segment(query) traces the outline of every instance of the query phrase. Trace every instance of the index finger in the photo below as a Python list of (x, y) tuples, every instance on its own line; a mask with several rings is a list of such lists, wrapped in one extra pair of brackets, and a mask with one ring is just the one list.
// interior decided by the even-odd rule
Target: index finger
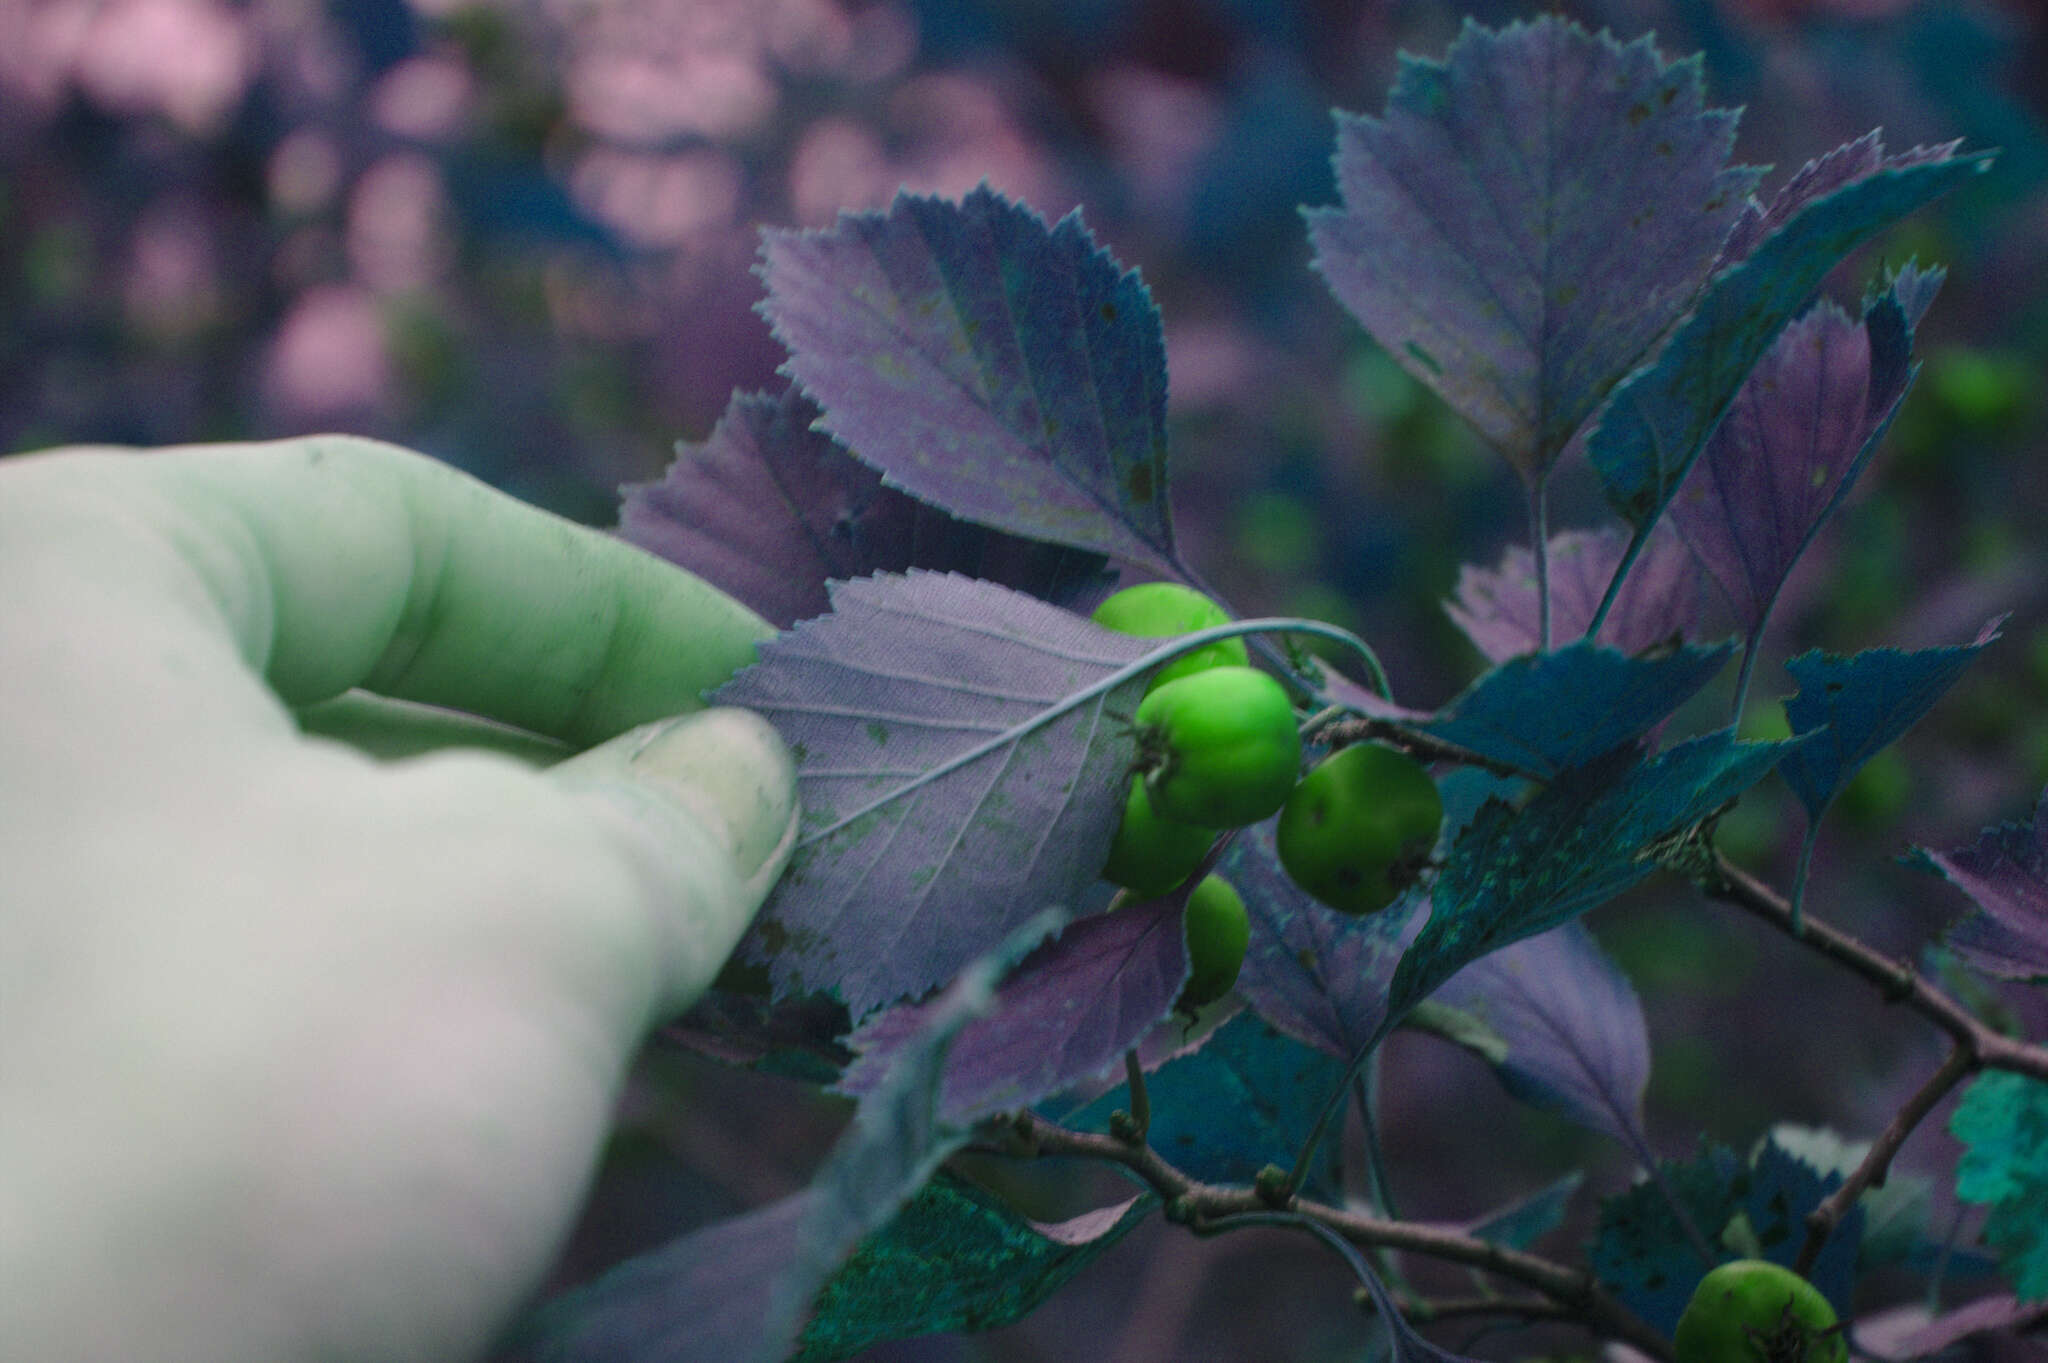
[(702, 707), (705, 693), (754, 660), (756, 645), (775, 631), (756, 614), (695, 576), (612, 537), (519, 502), (448, 466), (398, 447), (355, 437), (321, 436), (256, 445), (195, 446), (154, 452), (84, 451), (10, 459), (11, 501), (38, 479), (72, 507), (101, 508), (113, 523), (150, 525), (167, 550), (161, 581), (122, 584), (188, 599), (194, 580), (227, 641), (287, 705), (304, 706), (356, 688), (482, 715), (578, 745), (594, 743), (650, 719)]

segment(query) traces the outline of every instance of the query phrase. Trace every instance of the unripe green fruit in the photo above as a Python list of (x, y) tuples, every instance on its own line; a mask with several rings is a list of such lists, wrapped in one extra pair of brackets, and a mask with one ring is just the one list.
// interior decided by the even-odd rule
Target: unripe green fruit
[(1146, 696), (1135, 711), (1140, 764), (1153, 810), (1168, 819), (1208, 828), (1238, 827), (1263, 819), (1282, 807), (1299, 774), (1300, 746), (1293, 709), (1284, 689), (1273, 678), (1250, 667), (1223, 666), (1169, 681)]
[(1814, 1286), (1788, 1268), (1763, 1260), (1739, 1260), (1717, 1266), (1701, 1280), (1677, 1325), (1674, 1338), (1678, 1363), (1846, 1363), (1847, 1349), (1832, 1306)]
[(1160, 818), (1153, 810), (1142, 780), (1132, 779), (1124, 813), (1101, 875), (1108, 882), (1128, 888), (1141, 899), (1156, 899), (1179, 885), (1198, 867), (1219, 831)]
[(1442, 823), (1442, 800), (1426, 769), (1402, 752), (1378, 745), (1360, 744), (1339, 750), (1312, 770), (1288, 796), (1275, 833), (1280, 863), (1297, 885), (1325, 904), (1354, 916), (1375, 912), (1397, 898), (1413, 865), (1433, 847)]
[(1184, 935), (1191, 973), (1175, 1006), (1189, 1012), (1221, 998), (1235, 984), (1248, 946), (1249, 926), (1245, 905), (1237, 890), (1220, 876), (1206, 875), (1190, 894), (1184, 912)]
[[(1138, 637), (1172, 637), (1227, 623), (1230, 618), (1212, 599), (1181, 584), (1164, 580), (1140, 584), (1115, 593), (1096, 608), (1092, 617), (1098, 623), (1117, 632)], [(1216, 641), (1180, 657), (1158, 670), (1148, 685), (1148, 691), (1176, 679), (1219, 666), (1248, 666), (1249, 657), (1243, 638), (1233, 637)]]

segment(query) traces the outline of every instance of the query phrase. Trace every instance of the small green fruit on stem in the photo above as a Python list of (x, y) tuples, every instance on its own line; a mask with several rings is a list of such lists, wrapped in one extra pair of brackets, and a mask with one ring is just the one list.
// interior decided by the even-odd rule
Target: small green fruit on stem
[(1218, 830), (1172, 821), (1155, 814), (1141, 779), (1132, 779), (1124, 813), (1101, 874), (1105, 880), (1128, 889), (1140, 899), (1154, 899), (1163, 896), (1186, 880), (1201, 862), (1218, 835)]
[(1782, 1265), (1762, 1260), (1739, 1260), (1719, 1265), (1703, 1278), (1677, 1324), (1674, 1340), (1678, 1363), (1846, 1363), (1847, 1349), (1835, 1311), (1823, 1295), (1806, 1280)]
[(1341, 748), (1309, 773), (1287, 798), (1276, 831), (1277, 855), (1291, 879), (1321, 902), (1354, 916), (1375, 912), (1396, 899), (1416, 866), (1433, 848), (1442, 822), (1441, 798), (1426, 769), (1402, 752), (1373, 743)]
[(1222, 997), (1235, 983), (1248, 947), (1249, 927), (1245, 905), (1238, 891), (1222, 877), (1212, 874), (1205, 877), (1192, 892), (1184, 909), (1183, 930), (1191, 972), (1175, 1007), (1188, 1013)]
[(1222, 666), (1166, 682), (1144, 698), (1136, 712), (1139, 764), (1153, 810), (1168, 819), (1207, 828), (1239, 827), (1262, 819), (1281, 809), (1300, 774), (1300, 745), (1293, 708), (1284, 689), (1271, 676), (1250, 667)]
[[(1115, 593), (1096, 608), (1091, 618), (1108, 629), (1136, 637), (1172, 637), (1230, 622), (1230, 616), (1212, 599), (1177, 582), (1160, 581), (1140, 584)], [(1148, 685), (1148, 692), (1172, 680), (1224, 665), (1247, 666), (1250, 659), (1243, 639), (1234, 637), (1214, 642), (1178, 658), (1158, 670)]]

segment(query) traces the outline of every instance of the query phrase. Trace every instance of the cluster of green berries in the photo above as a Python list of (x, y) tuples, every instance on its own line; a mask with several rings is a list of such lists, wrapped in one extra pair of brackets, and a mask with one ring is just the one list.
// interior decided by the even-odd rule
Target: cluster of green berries
[[(1183, 655), (1157, 671), (1135, 713), (1138, 761), (1103, 877), (1148, 900), (1174, 891), (1199, 867), (1222, 830), (1255, 823), (1279, 812), (1277, 843), (1282, 866), (1300, 887), (1325, 904), (1354, 915), (1374, 912), (1394, 901), (1434, 844), (1442, 819), (1441, 799), (1427, 771), (1406, 754), (1374, 744), (1342, 748), (1304, 776), (1297, 715), (1287, 693), (1276, 679), (1252, 667), (1242, 639), (1233, 636)], [(1192, 890), (1184, 922), (1192, 976), (1179, 1004), (1190, 1009), (1220, 998), (1235, 981), (1250, 936), (1242, 899), (1227, 882), (1211, 874)], [(1139, 637), (1175, 637), (1228, 622), (1227, 614), (1208, 597), (1176, 583), (1153, 582), (1122, 590), (1098, 606), (1092, 618), (1109, 629)]]

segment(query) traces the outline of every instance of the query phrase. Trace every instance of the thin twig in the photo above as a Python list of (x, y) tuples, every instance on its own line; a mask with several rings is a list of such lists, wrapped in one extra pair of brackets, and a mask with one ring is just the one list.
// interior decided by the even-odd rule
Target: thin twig
[(1508, 776), (1527, 776), (1531, 774), (1506, 762), (1485, 756), (1461, 746), (1408, 727), (1398, 720), (1373, 716), (1355, 716), (1326, 724), (1318, 734), (1318, 740), (1336, 746), (1367, 741), (1378, 742), (1401, 749), (1426, 765), (1440, 763), (1477, 767)]
[[(1563, 1304), (1574, 1315), (1602, 1335), (1625, 1341), (1658, 1359), (1670, 1359), (1670, 1342), (1603, 1290), (1590, 1275), (1539, 1256), (1443, 1228), (1355, 1214), (1320, 1202), (1292, 1197), (1284, 1210), (1335, 1232), (1353, 1245), (1408, 1251), (1481, 1269), (1524, 1284)], [(1169, 1219), (1202, 1233), (1213, 1231), (1224, 1218), (1273, 1212), (1273, 1206), (1250, 1187), (1226, 1187), (1197, 1182), (1166, 1160), (1151, 1145), (1135, 1146), (1106, 1135), (1073, 1131), (1036, 1117), (1019, 1116), (1017, 1126), (1030, 1128), (1030, 1146), (1042, 1155), (1086, 1158), (1120, 1166), (1162, 1198)]]
[(1569, 1321), (1575, 1318), (1569, 1308), (1548, 1298), (1527, 1296), (1501, 1297), (1474, 1296), (1462, 1298), (1418, 1299), (1397, 1299), (1398, 1306), (1416, 1323), (1425, 1323), (1462, 1318), (1490, 1316), (1510, 1316), (1527, 1320)]
[(1903, 1004), (1949, 1034), (1954, 1044), (1943, 1065), (1904, 1103), (1845, 1181), (1805, 1216), (1807, 1232), (1795, 1265), (1802, 1274), (1812, 1267), (1825, 1243), (1865, 1189), (1881, 1184), (1896, 1152), (1928, 1113), (1969, 1074), (1988, 1068), (2008, 1070), (2048, 1082), (2048, 1047), (2009, 1037), (1982, 1020), (1919, 973), (1909, 962), (1892, 961), (1848, 933), (1806, 915), (1719, 852), (1700, 883), (1704, 893), (1749, 911), (1876, 987), (1886, 1002)]
[[(1996, 1031), (1923, 976), (1909, 963), (1892, 960), (1845, 932), (1807, 914), (1795, 940), (1876, 986), (1886, 1002), (1901, 1004), (1931, 1021), (1972, 1054), (1978, 1067), (2010, 1070), (2048, 1082), (2048, 1046), (2017, 1040)], [(1718, 852), (1713, 867), (1700, 887), (1709, 897), (1733, 904), (1790, 934), (1792, 910), (1785, 899)]]
[(1883, 1184), (1893, 1157), (1922, 1119), (1964, 1078), (1978, 1067), (1969, 1049), (1960, 1043), (1952, 1049), (1940, 1067), (1911, 1097), (1877, 1137), (1863, 1159), (1838, 1188), (1805, 1217), (1807, 1234), (1793, 1268), (1801, 1274), (1808, 1274), (1829, 1237), (1865, 1189)]

